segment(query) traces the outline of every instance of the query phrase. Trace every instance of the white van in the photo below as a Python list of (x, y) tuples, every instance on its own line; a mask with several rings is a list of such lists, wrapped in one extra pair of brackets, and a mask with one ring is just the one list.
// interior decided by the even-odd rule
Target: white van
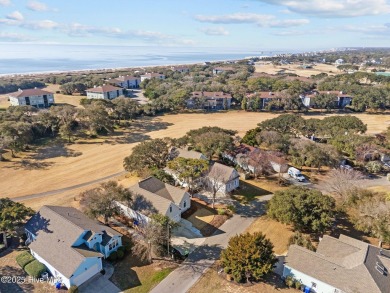
[(290, 167), (287, 172), (289, 176), (295, 179), (300, 182), (301, 182), (305, 181), (305, 177), (301, 174), (301, 171), (293, 167)]

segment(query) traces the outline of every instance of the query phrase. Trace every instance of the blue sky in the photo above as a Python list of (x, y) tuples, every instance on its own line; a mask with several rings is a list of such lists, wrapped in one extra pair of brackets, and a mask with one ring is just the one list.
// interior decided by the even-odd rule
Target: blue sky
[(136, 0), (49, 0), (40, 1), (18, 0), (0, 0), (0, 43), (19, 43), (40, 44), (44, 43), (67, 44), (119, 45), (169, 47), (186, 47), (195, 50), (207, 47), (214, 47), (218, 50), (232, 49), (237, 50), (267, 49), (294, 50), (311, 50), (353, 46), (390, 46), (390, 1), (386, 0)]

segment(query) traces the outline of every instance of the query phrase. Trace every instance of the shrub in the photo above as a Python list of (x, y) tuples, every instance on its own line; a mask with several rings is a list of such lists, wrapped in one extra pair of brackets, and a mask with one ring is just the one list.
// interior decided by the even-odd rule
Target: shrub
[(73, 293), (78, 293), (79, 291), (77, 286), (76, 285), (72, 285), (68, 290), (68, 292)]
[(228, 205), (227, 208), (229, 210), (233, 213), (236, 213), (236, 207), (233, 205)]
[(41, 263), (37, 260), (35, 260), (26, 265), (24, 269), (29, 276), (37, 278), (40, 278), (42, 274), (46, 271), (46, 269), (45, 265)]
[(132, 247), (133, 245), (129, 243), (127, 245), (126, 243), (123, 247), (125, 248), (125, 252), (130, 253), (132, 251)]
[(296, 289), (300, 290), (302, 285), (302, 283), (300, 281), (296, 280), (295, 281), (294, 285)]
[(378, 173), (382, 171), (382, 167), (383, 168), (381, 163), (376, 161), (371, 161), (367, 163), (365, 167), (366, 167), (367, 171), (371, 173)]
[(23, 269), (25, 268), (25, 266), (33, 261), (34, 261), (34, 257), (27, 251), (23, 252), (16, 257), (16, 260), (20, 267)]
[(108, 260), (113, 261), (117, 260), (118, 256), (118, 253), (115, 251), (113, 252), (109, 255)]
[(124, 246), (120, 246), (117, 250), (118, 253), (120, 251), (124, 253), (125, 251), (125, 247)]
[(291, 276), (287, 276), (285, 280), (285, 282), (286, 286), (291, 287), (295, 284), (295, 281), (293, 277)]
[(219, 208), (218, 210), (217, 208), (218, 215), (225, 215), (226, 214), (226, 210), (221, 208)]
[(315, 251), (315, 248), (310, 239), (310, 237), (306, 236), (299, 232), (295, 232), (295, 234), (290, 237), (289, 240), (289, 245), (295, 244), (306, 248), (312, 251)]
[(124, 251), (120, 250), (118, 250), (117, 253), (117, 259), (123, 259), (124, 255)]

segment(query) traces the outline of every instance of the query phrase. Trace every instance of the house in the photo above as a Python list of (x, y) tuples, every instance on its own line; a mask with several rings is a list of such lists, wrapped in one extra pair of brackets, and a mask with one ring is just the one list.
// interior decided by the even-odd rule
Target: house
[(163, 80), (165, 79), (165, 75), (158, 73), (147, 73), (143, 75), (141, 75), (141, 82), (147, 79), (151, 79), (154, 78), (158, 79)]
[(302, 102), (305, 107), (316, 107), (316, 103), (315, 99), (319, 94), (332, 95), (335, 97), (335, 102), (337, 103), (337, 107), (341, 109), (346, 107), (347, 106), (352, 104), (352, 99), (354, 98), (350, 95), (346, 94), (341, 91), (318, 91), (314, 90), (300, 95)]
[(218, 188), (218, 193), (225, 195), (230, 192), (231, 192), (239, 187), (239, 175), (237, 171), (233, 168), (219, 163), (214, 163), (211, 167), (208, 173), (205, 178), (204, 183), (205, 188), (210, 190), (214, 187)]
[[(181, 214), (190, 208), (191, 204), (191, 197), (189, 193), (179, 188), (163, 182), (154, 177), (149, 177), (142, 180), (128, 189), (135, 194), (140, 195), (152, 206), (150, 210), (154, 210), (163, 215), (168, 217), (173, 221), (178, 223), (181, 219)], [(124, 214), (129, 217), (137, 220), (141, 224), (147, 223), (149, 220), (148, 213), (140, 211), (136, 211), (126, 206), (122, 203), (118, 204)]]
[(218, 110), (230, 109), (232, 102), (232, 97), (230, 94), (222, 92), (212, 92), (198, 91), (196, 92), (192, 92), (191, 96), (186, 102), (187, 108), (192, 109)]
[(53, 93), (43, 90), (39, 89), (35, 87), (34, 89), (26, 89), (24, 90), (20, 89), (16, 92), (8, 94), (11, 106), (23, 106), (27, 105), (33, 106), (39, 108), (47, 108), (54, 104), (54, 98)]
[(86, 90), (88, 100), (89, 99), (106, 99), (111, 100), (124, 95), (123, 90), (122, 88), (113, 86), (111, 85), (105, 85), (101, 86), (92, 88)]
[(258, 98), (259, 100), (260, 98), (260, 109), (265, 109), (269, 102), (273, 100), (281, 100), (282, 98), (282, 93), (280, 92), (254, 92), (256, 93), (248, 94), (246, 96), (248, 100), (248, 106), (252, 103), (254, 103), (254, 99)]
[(177, 157), (180, 157), (188, 159), (199, 159), (208, 160), (208, 158), (206, 156), (199, 152), (191, 150), (189, 150), (181, 148), (174, 148), (176, 147), (172, 148), (170, 154), (170, 158), (171, 160)]
[(101, 224), (98, 222), (87, 217), (77, 209), (69, 207), (51, 206), (44, 206), (25, 224), (25, 230), (31, 253), (36, 259), (45, 265), (53, 277), (58, 279), (68, 288), (73, 285), (79, 286), (102, 270), (102, 258), (107, 258), (112, 252), (117, 250), (122, 245), (121, 234), (110, 228)]
[(176, 72), (185, 73), (189, 73), (190, 71), (189, 67), (185, 66), (172, 66), (171, 69), (172, 70)]
[(226, 72), (232, 72), (236, 70), (232, 67), (217, 67), (213, 69), (213, 74), (216, 75)]
[(346, 62), (342, 59), (337, 59), (335, 62), (336, 65), (341, 65), (345, 63)]
[(137, 77), (125, 75), (126, 76), (119, 76), (119, 77), (107, 80), (107, 82), (108, 82), (117, 86), (128, 89), (138, 88), (140, 87), (141, 79), (140, 77)]
[(390, 277), (389, 273), (390, 267), (390, 251), (382, 249), (356, 239), (341, 235), (338, 239), (326, 235), (320, 242), (316, 251), (314, 252), (302, 247), (295, 245), (290, 246), (284, 265), (283, 277), (291, 276), (301, 282), (307, 288), (311, 288), (310, 292), (355, 293), (378, 293), (390, 292)]

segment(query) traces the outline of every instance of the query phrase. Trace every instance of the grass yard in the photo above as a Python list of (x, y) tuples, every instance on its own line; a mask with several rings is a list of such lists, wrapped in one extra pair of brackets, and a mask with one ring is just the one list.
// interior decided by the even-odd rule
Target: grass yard
[(275, 293), (295, 293), (299, 292), (298, 290), (286, 288), (278, 275), (270, 275), (264, 283), (263, 282), (249, 286), (239, 285), (228, 281), (221, 277), (217, 272), (217, 268), (218, 267), (214, 266), (207, 270), (199, 280), (187, 293), (205, 293), (203, 292), (212, 293)]
[(270, 219), (265, 216), (262, 216), (257, 219), (247, 228), (246, 232), (252, 233), (257, 232), (261, 232), (266, 235), (266, 237), (270, 239), (274, 246), (274, 250), (275, 254), (280, 255), (287, 253), (288, 247), (288, 243), (289, 239), (294, 233), (290, 226), (281, 223), (274, 220)]
[(147, 293), (159, 283), (175, 269), (178, 265), (175, 263), (164, 261), (155, 261), (151, 264), (147, 264), (139, 260), (131, 254), (129, 254), (121, 261), (116, 264), (114, 274), (111, 278), (111, 281), (126, 293)]
[(191, 206), (190, 210), (186, 213), (190, 215), (183, 214), (183, 217), (187, 220), (191, 222), (196, 229), (201, 230), (208, 226), (213, 220), (217, 213), (216, 211), (206, 206), (201, 204), (196, 201), (192, 200), (191, 202)]
[(262, 188), (256, 185), (255, 184), (256, 181), (252, 180), (240, 180), (240, 188), (234, 192), (232, 197), (240, 202), (244, 203), (253, 200), (257, 197), (263, 196), (266, 195), (273, 193), (272, 192), (268, 190), (268, 186), (262, 186), (265, 188)]
[[(14, 158), (9, 161), (0, 163), (0, 178), (2, 178), (2, 197), (15, 197), (44, 192), (72, 186), (94, 180), (123, 171), (123, 158), (131, 153), (132, 148), (139, 142), (147, 139), (168, 137), (177, 138), (183, 136), (188, 130), (195, 129), (205, 126), (218, 126), (230, 129), (236, 130), (238, 135), (243, 136), (247, 130), (254, 128), (260, 122), (278, 115), (270, 113), (258, 113), (238, 111), (231, 111), (226, 113), (188, 114), (167, 115), (156, 117), (146, 117), (132, 122), (130, 127), (120, 131), (111, 136), (101, 138), (97, 140), (85, 140), (70, 144), (44, 146), (41, 151), (34, 151), (18, 154), (19, 158)], [(389, 124), (390, 117), (387, 115), (355, 114), (368, 125), (368, 133), (377, 133), (386, 129)], [(272, 181), (259, 180), (250, 184), (271, 192), (280, 187), (275, 187)], [(58, 194), (46, 198), (50, 201), (66, 202), (65, 194)], [(79, 193), (75, 190), (67, 195), (72, 198)], [(323, 118), (327, 115), (313, 116), (307, 115), (306, 118), (315, 117)], [(27, 203), (39, 207), (34, 200)], [(46, 202), (45, 198), (36, 200)], [(92, 187), (88, 186), (84, 190)]]

